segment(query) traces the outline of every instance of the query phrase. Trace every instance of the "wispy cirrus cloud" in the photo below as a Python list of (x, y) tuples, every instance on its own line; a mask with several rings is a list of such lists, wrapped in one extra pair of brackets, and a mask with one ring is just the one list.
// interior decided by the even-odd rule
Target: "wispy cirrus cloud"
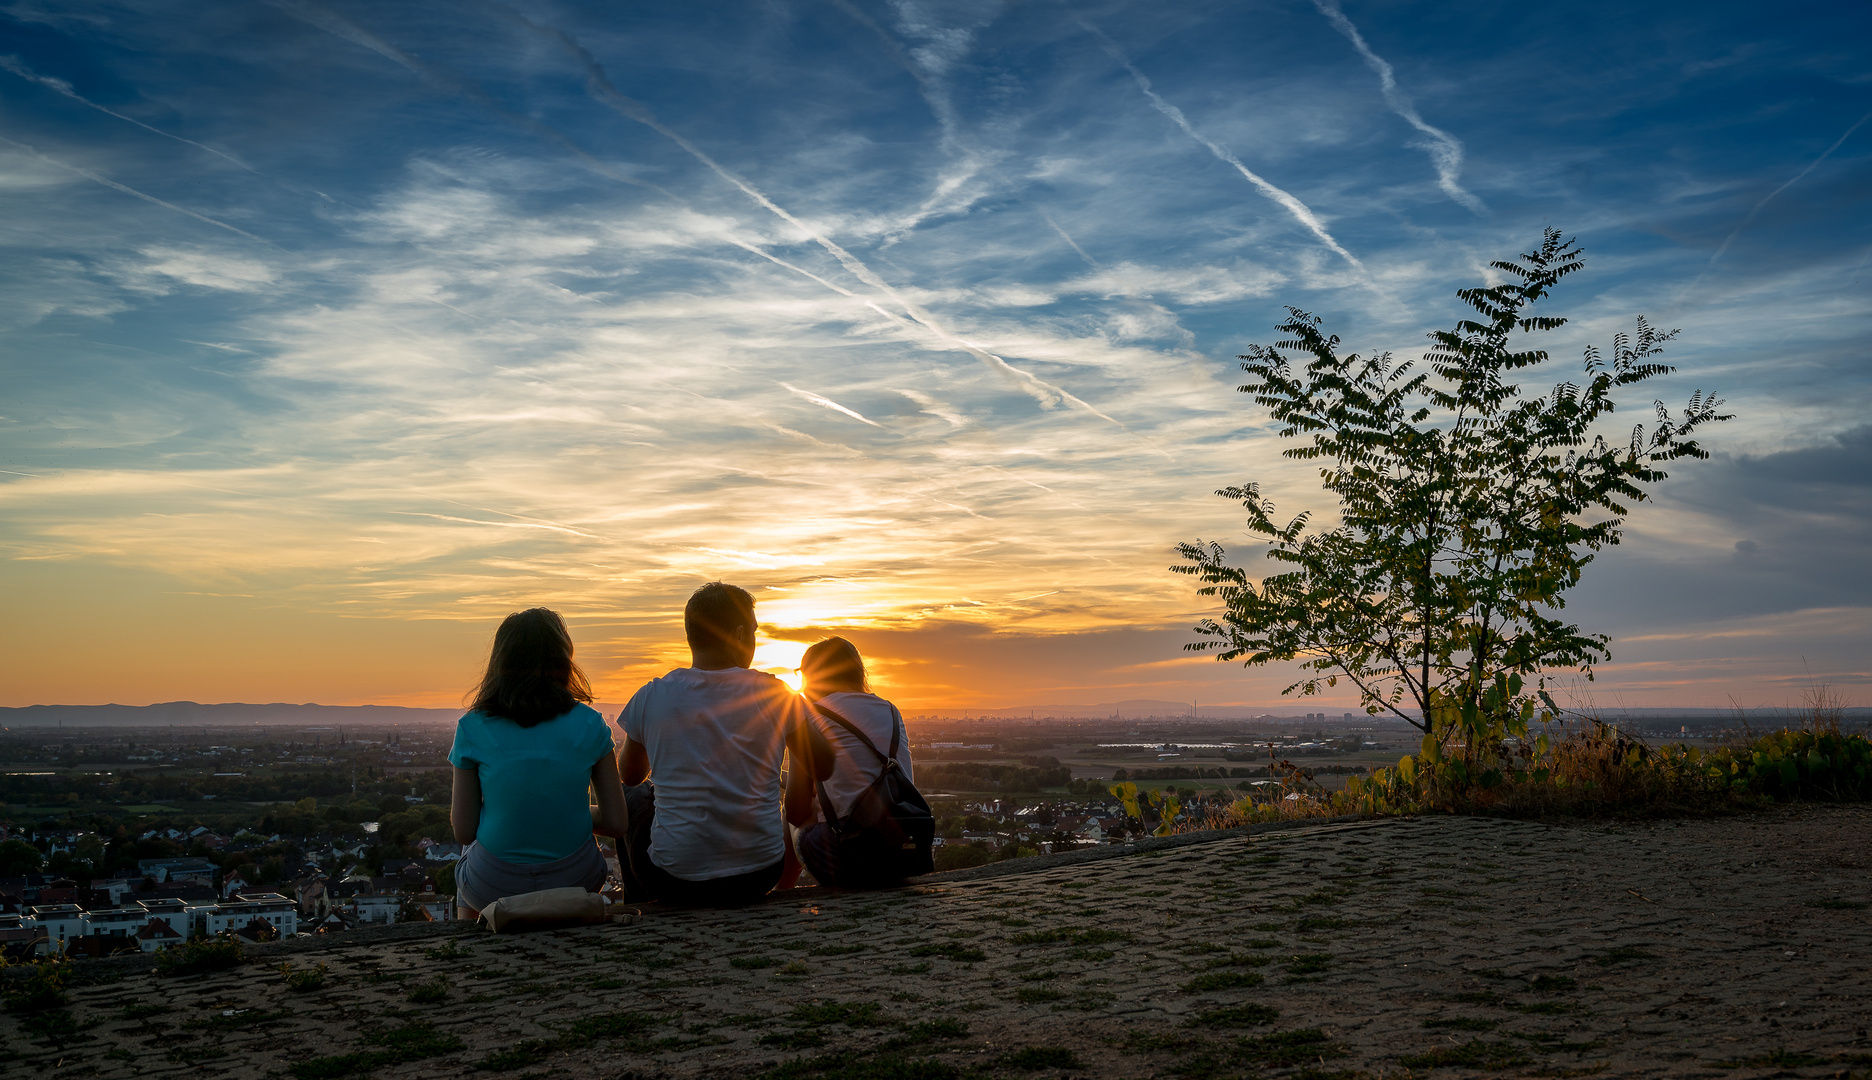
[[(0, 429), (0, 580), (43, 633), (0, 640), (30, 676), (8, 692), (37, 700), (221, 698), (247, 692), (381, 700), (459, 681), (498, 614), (543, 602), (572, 616), (584, 660), (610, 694), (680, 661), (680, 600), (699, 581), (726, 575), (756, 588), (769, 636), (848, 632), (911, 707), (1009, 703), (1079, 685), (1085, 702), (1133, 695), (1271, 702), (1280, 675), (1169, 662), (1206, 604), (1166, 569), (1176, 540), (1214, 536), (1239, 547), (1239, 511), (1210, 492), (1252, 478), (1290, 510), (1331, 507), (1237, 384), (1234, 357), (1295, 306), (1320, 313), (1351, 349), (1412, 351), (1461, 310), (1449, 294), (1555, 222), (1584, 232), (1589, 268), (1557, 302), (1576, 322), (1551, 343), (1558, 367), (1641, 312), (1685, 329), (1678, 384), (1718, 389), (1741, 414), (1718, 447), (1756, 460), (1856, 425), (1871, 394), (1856, 347), (1872, 322), (1849, 222), (1867, 158), (1849, 137), (1749, 220), (1750, 260), (1707, 254), (1759, 198), (1742, 160), (1814, 160), (1864, 109), (1798, 111), (1742, 140), (1734, 120), (1677, 111), (1719, 86), (1778, 102), (1771, 47), (1713, 69), (1647, 56), (1607, 78), (1592, 56), (1547, 68), (1577, 37), (1536, 11), (1491, 40), (1386, 27), (1384, 54), (1401, 71), (1462, 71), (1461, 93), (1439, 93), (1438, 128), (1464, 133), (1467, 168), (1490, 175), (1490, 216), (1470, 216), (1435, 189), (1314, 11), (1106, 4), (1096, 14), (1142, 82), (1052, 9), (849, 2), (647, 20), (627, 10), (492, 9), (287, 2), (204, 40), (151, 4), (116, 5), (110, 30), (68, 19), (21, 29), (7, 135), (91, 177), (0, 142), (0, 187), (11, 201), (0, 310), (11, 335)], [(1848, 668), (1804, 616), (1814, 581), (1851, 522), (1759, 530), (1705, 509), (1757, 481), (1718, 462), (1673, 468), (1680, 494), (1636, 509), (1628, 545), (1602, 556), (1570, 615), (1633, 637), (1629, 685), (1667, 696), (1724, 652), (1634, 601), (1640, 576), (1707, 599), (1696, 620), (1737, 630), (1784, 625), (1823, 666)], [(1708, 11), (1687, 22), (1644, 12), (1689, 55), (1721, 54)], [(111, 663), (81, 671), (44, 642), (80, 636)], [(262, 177), (121, 120), (126, 116), (254, 163)], [(1550, 93), (1500, 106), (1538, 68)], [(189, 209), (279, 245), (270, 248), (176, 211)], [(170, 629), (131, 634), (141, 611), (162, 612)], [(1190, 141), (1229, 167), (1190, 168)]]

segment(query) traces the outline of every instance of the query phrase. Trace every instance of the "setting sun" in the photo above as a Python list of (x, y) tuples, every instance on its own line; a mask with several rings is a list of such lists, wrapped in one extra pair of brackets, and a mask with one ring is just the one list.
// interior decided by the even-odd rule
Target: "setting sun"
[(800, 661), (809, 643), (771, 639), (763, 637), (757, 639), (757, 645), (753, 666), (757, 670), (765, 671), (778, 677), (796, 692), (801, 689)]

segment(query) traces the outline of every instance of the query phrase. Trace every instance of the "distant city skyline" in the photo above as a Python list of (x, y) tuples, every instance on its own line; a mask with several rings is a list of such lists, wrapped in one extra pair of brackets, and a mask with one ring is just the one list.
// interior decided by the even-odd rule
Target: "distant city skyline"
[[(1863, 705), (1872, 681), (1872, 363), (1872, 210), (1872, 20), (1841, 4), (1592, 4), (1561, 9), (1344, 2), (1023, 5), (824, 0), (634, 9), (297, 1), (192, 8), (135, 0), (0, 11), (0, 177), (8, 210), (0, 284), (6, 394), (0, 401), (0, 594), (7, 598), (0, 704), (265, 700), (456, 707), (502, 615), (535, 604), (563, 611), (603, 701), (685, 661), (679, 610), (690, 589), (719, 577), (753, 589), (764, 625), (757, 665), (786, 673), (817, 636), (845, 633), (870, 657), (876, 685), (911, 713), (1150, 698), (1339, 713), (1355, 695), (1281, 700), (1291, 669), (1247, 670), (1180, 649), (1211, 606), (1168, 570), (1178, 541), (1218, 539), (1259, 567), (1221, 486), (1258, 480), (1286, 514), (1332, 507), (1245, 394), (1234, 359), (1296, 306), (1317, 312), (1351, 349), (1411, 356), (1464, 312), (1453, 295), (1554, 226), (1580, 237), (1589, 261), (1553, 304), (1571, 319), (1532, 388), (1558, 383), (1638, 316), (1682, 329), (1661, 394), (1673, 408), (1700, 387), (1738, 414), (1630, 516), (1627, 543), (1594, 561), (1564, 615), (1613, 641), (1595, 682), (1560, 675), (1561, 700), (1605, 709), (1787, 707), (1816, 685)], [(1649, 415), (1649, 398), (1629, 401), (1607, 438)]]

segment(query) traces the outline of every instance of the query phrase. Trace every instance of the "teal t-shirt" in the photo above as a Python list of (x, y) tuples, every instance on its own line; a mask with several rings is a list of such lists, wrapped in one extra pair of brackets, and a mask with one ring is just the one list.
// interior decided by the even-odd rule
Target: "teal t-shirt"
[(475, 841), (494, 857), (518, 864), (538, 864), (565, 858), (591, 842), (592, 828), (588, 797), (592, 768), (603, 754), (614, 752), (609, 727), (596, 710), (581, 703), (562, 715), (527, 728), (507, 719), (472, 711), (460, 718), (448, 761), (457, 768), (477, 770), (483, 802)]

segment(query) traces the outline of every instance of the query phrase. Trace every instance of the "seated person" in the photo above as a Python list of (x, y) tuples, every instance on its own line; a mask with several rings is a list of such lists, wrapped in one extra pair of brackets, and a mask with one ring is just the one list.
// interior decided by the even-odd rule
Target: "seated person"
[[(496, 632), (488, 665), (468, 713), (460, 718), (448, 761), (454, 766), (451, 819), (455, 840), (466, 848), (456, 868), (458, 918), (476, 919), (481, 909), (503, 897), (574, 885), (598, 892), (609, 870), (591, 834), (622, 836), (626, 825), (624, 799), (609, 728), (589, 703), (593, 699), (585, 677), (573, 660), (573, 643), (559, 614), (539, 607), (507, 616)], [(590, 805), (587, 792), (596, 789), (598, 805)]]
[[(813, 801), (812, 783), (816, 778), (823, 793), (815, 822), (797, 832), (794, 843), (800, 860), (821, 885), (861, 888), (896, 884), (902, 875), (884, 866), (851, 865), (852, 852), (838, 842), (838, 823), (850, 815), (855, 800), (879, 778), (885, 765), (879, 753), (889, 754), (894, 735), (898, 744), (895, 756), (905, 779), (914, 784), (913, 765), (901, 715), (891, 702), (869, 692), (864, 663), (855, 645), (836, 635), (814, 644), (803, 655), (801, 669), (805, 699), (832, 710), (863, 732), (873, 746), (868, 748), (858, 737), (815, 709), (811, 717), (813, 725), (833, 746), (835, 763), (829, 776), (813, 777), (801, 773), (789, 779), (790, 786), (805, 785), (804, 800)], [(829, 822), (818, 812), (826, 803), (837, 818)], [(800, 797), (789, 790), (789, 803)]]
[[(628, 831), (624, 863), (628, 893), (632, 900), (724, 907), (753, 903), (774, 888), (787, 868), (789, 851), (782, 806), (782, 769), (789, 755), (796, 764), (815, 753), (829, 768), (830, 748), (821, 740), (812, 748), (799, 697), (775, 676), (751, 670), (757, 626), (752, 596), (738, 587), (714, 581), (699, 588), (686, 603), (684, 620), (693, 666), (673, 670), (639, 688), (617, 720), (625, 736), (619, 760), (626, 789)], [(794, 806), (789, 811), (801, 820), (810, 807)]]

